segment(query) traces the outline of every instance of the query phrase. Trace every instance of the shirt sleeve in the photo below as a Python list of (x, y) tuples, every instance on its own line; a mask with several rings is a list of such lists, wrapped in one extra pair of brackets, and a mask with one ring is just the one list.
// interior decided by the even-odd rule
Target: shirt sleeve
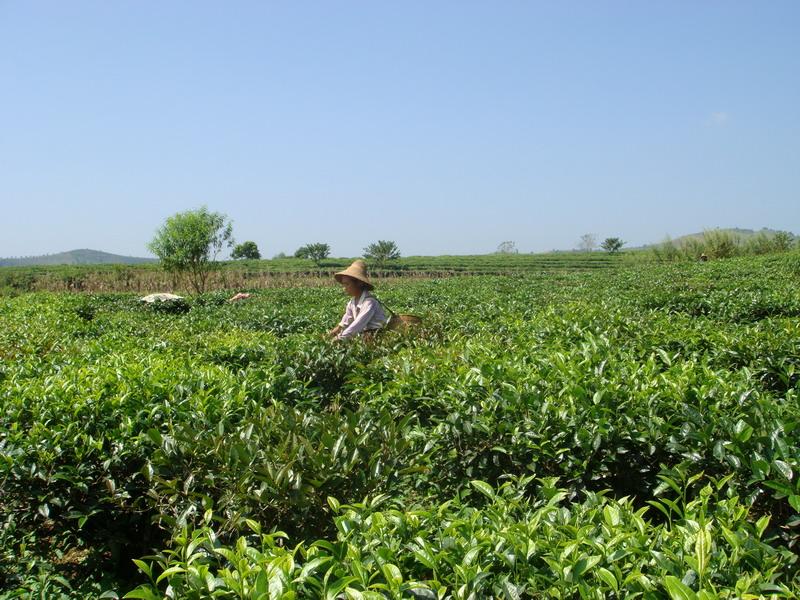
[(362, 302), (362, 307), (357, 317), (354, 318), (339, 335), (337, 339), (347, 339), (354, 336), (364, 330), (370, 322), (379, 305), (376, 299), (369, 297)]
[(346, 306), (345, 312), (339, 324), (340, 327), (345, 328), (353, 322), (355, 315), (355, 310), (354, 303), (350, 300)]

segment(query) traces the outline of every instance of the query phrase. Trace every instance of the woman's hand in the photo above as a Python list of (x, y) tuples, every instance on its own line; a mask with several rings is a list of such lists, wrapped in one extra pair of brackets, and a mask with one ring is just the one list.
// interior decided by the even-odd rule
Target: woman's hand
[(335, 338), (342, 331), (342, 327), (338, 325), (335, 327), (327, 332), (327, 337), (330, 338)]

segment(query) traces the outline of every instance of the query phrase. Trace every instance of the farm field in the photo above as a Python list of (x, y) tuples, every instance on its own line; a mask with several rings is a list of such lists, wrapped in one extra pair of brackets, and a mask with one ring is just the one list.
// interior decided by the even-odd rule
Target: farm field
[[(522, 268), (499, 274), (380, 280), (377, 294), (391, 309), (423, 316), (424, 328), (407, 334), (384, 332), (370, 343), (331, 344), (319, 335), (338, 321), (346, 300), (335, 286), (260, 289), (247, 301), (230, 305), (226, 290), (195, 296), (181, 309), (142, 306), (135, 293), (28, 293), (0, 299), (0, 598), (397, 598), (478, 600), (488, 598), (796, 598), (800, 589), (800, 256), (793, 254), (667, 265), (632, 264), (619, 268)], [(463, 263), (465, 271), (494, 270), (495, 265)]]
[[(373, 270), (372, 275), (379, 278), (416, 277), (424, 278), (468, 274), (538, 273), (547, 272), (580, 272), (612, 268), (649, 261), (653, 258), (647, 253), (640, 252), (612, 255), (598, 252), (590, 253), (569, 252), (542, 254), (498, 254), (467, 256), (432, 256), (406, 257), (390, 261), (384, 269)], [(124, 265), (68, 265), (0, 267), (0, 296), (39, 291), (124, 292), (147, 292), (180, 289), (181, 283), (162, 270), (158, 264)], [(326, 258), (318, 265), (308, 259), (284, 258), (283, 259), (235, 261), (222, 262), (219, 270), (211, 274), (208, 289), (295, 287), (311, 284), (328, 284), (333, 273), (344, 268), (352, 262), (352, 258)]]

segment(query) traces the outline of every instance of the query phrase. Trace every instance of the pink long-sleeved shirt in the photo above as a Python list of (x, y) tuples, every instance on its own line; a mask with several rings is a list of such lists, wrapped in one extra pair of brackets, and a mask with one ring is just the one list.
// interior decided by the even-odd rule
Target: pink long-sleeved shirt
[(344, 328), (341, 333), (337, 336), (337, 339), (347, 339), (352, 337), (365, 330), (376, 329), (383, 327), (387, 320), (384, 310), (378, 301), (370, 294), (368, 290), (364, 290), (358, 298), (352, 298), (348, 303), (346, 307), (345, 313), (339, 325)]

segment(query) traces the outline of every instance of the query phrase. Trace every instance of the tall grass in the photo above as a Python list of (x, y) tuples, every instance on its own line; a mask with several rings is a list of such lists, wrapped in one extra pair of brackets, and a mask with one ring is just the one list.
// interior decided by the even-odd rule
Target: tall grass
[(667, 238), (660, 244), (652, 248), (651, 254), (659, 262), (688, 261), (702, 260), (702, 256), (708, 259), (725, 259), (737, 256), (758, 255), (787, 252), (795, 248), (800, 248), (800, 242), (790, 233), (783, 231), (772, 233), (761, 232), (749, 237), (743, 237), (731, 231), (717, 229), (705, 230), (701, 236), (687, 238), (677, 242)]

